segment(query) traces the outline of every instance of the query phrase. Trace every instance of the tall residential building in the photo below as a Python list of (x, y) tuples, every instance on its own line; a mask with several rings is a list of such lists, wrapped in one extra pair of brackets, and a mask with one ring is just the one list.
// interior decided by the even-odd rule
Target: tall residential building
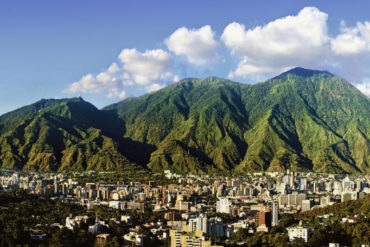
[(320, 200), (320, 205), (325, 206), (329, 205), (330, 201), (330, 196), (324, 196), (326, 197), (321, 197)]
[(362, 190), (362, 182), (360, 181), (356, 181), (356, 191), (358, 191), (358, 192)]
[(300, 190), (305, 191), (307, 188), (307, 182), (306, 178), (301, 178), (300, 181)]
[(301, 194), (295, 193), (287, 195), (281, 195), (278, 197), (279, 205), (280, 207), (291, 206), (301, 206), (302, 201), (306, 199), (306, 194), (300, 193)]
[(316, 193), (320, 192), (320, 186), (319, 182), (315, 181), (313, 183), (313, 192)]
[(289, 178), (289, 186), (292, 188), (296, 187), (295, 186), (295, 182), (294, 184), (295, 178), (293, 173)]
[(354, 181), (353, 181), (347, 176), (343, 179), (342, 184), (342, 189), (345, 190), (354, 190), (355, 185)]
[(191, 232), (201, 231), (208, 234), (209, 232), (209, 221), (207, 217), (203, 215), (198, 216), (200, 217), (194, 218), (189, 220), (189, 228)]
[(302, 206), (301, 208), (302, 212), (307, 211), (311, 209), (311, 200), (307, 199), (308, 200), (303, 200), (302, 202)]
[(279, 213), (279, 206), (278, 202), (274, 201), (272, 204), (272, 226), (274, 226), (278, 225), (279, 219), (278, 217)]
[(60, 187), (58, 183), (57, 179), (54, 179), (53, 186), (54, 184), (54, 194), (57, 195), (58, 195), (58, 194), (60, 191)]
[(265, 207), (263, 211), (258, 212), (258, 226), (267, 226), (265, 227), (271, 226), (271, 212), (270, 208)]
[(229, 199), (225, 198), (220, 198), (218, 202), (217, 200), (216, 207), (216, 211), (220, 213), (224, 213), (229, 214), (231, 213), (232, 206), (231, 205), (231, 201), (230, 203)]
[(219, 237), (225, 236), (225, 224), (223, 223), (221, 218), (217, 218), (210, 222), (210, 236), (214, 236)]
[(354, 200), (358, 199), (358, 193), (356, 192), (343, 192), (341, 195), (341, 202), (349, 201), (350, 200)]
[(330, 182), (325, 183), (325, 190), (328, 192), (332, 192), (334, 188), (334, 184), (331, 180)]
[(253, 188), (243, 188), (243, 193), (241, 193), (245, 196), (253, 196)]

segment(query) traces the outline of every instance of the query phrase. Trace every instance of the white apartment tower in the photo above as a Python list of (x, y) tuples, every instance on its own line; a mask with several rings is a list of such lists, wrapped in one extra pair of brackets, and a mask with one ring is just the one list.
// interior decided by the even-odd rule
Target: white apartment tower
[(217, 200), (216, 207), (216, 211), (220, 213), (223, 213), (230, 214), (232, 208), (231, 203), (229, 200), (230, 199), (224, 198), (220, 198), (218, 202)]
[(279, 210), (279, 206), (278, 202), (274, 201), (272, 204), (272, 226), (274, 226), (278, 225), (279, 219), (278, 220)]

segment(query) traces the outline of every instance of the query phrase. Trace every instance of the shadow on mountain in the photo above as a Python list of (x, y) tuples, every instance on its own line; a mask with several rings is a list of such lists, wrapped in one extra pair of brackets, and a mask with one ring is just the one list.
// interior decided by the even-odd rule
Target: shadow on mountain
[(132, 161), (144, 167), (149, 163), (151, 154), (157, 149), (155, 145), (143, 143), (144, 142), (135, 141), (130, 138), (123, 138), (122, 143), (121, 141), (120, 149), (127, 158)]

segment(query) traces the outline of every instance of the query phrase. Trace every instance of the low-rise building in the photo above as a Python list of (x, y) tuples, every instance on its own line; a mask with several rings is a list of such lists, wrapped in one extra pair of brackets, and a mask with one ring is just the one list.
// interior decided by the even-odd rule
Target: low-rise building
[(140, 246), (144, 246), (143, 235), (136, 232), (131, 232), (123, 236), (125, 246), (135, 246), (139, 247)]
[(303, 226), (298, 226), (296, 227), (288, 227), (287, 229), (289, 237), (289, 240), (292, 241), (297, 238), (300, 239), (301, 239), (305, 242), (307, 242), (310, 237), (310, 228), (302, 227)]

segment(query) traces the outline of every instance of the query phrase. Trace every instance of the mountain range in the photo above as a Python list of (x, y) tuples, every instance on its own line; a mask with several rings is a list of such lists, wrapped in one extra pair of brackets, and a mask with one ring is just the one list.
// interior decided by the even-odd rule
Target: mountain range
[(135, 98), (128, 98), (115, 104), (110, 105), (100, 110), (81, 98), (41, 100), (35, 103), (0, 116), (0, 164), (2, 168), (23, 170), (62, 171), (145, 169), (160, 171), (167, 169), (182, 173), (227, 173), (231, 172), (240, 173), (260, 171), (281, 171), (286, 170), (337, 173), (359, 173), (368, 174), (370, 170), (370, 99), (364, 95), (348, 82), (328, 72), (295, 68), (264, 82), (251, 85), (238, 83), (215, 77), (200, 79), (187, 78), (156, 92)]

